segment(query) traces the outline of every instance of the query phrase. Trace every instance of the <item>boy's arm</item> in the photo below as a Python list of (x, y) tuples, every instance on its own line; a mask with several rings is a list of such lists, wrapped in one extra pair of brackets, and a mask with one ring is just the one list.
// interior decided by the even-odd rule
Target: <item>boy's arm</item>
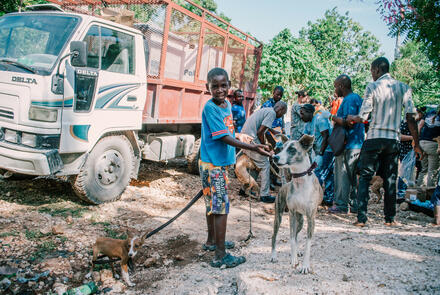
[(221, 136), (220, 140), (227, 144), (228, 144), (237, 148), (245, 149), (257, 152), (262, 155), (270, 157), (272, 153), (268, 151), (270, 150), (268, 146), (260, 144), (248, 144), (240, 141), (236, 139), (229, 135), (227, 135), (222, 137)]

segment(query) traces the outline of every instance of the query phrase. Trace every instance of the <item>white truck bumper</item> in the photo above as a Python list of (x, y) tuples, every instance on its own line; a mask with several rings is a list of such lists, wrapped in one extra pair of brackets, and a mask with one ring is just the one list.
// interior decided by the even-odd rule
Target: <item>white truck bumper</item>
[(18, 151), (7, 148), (0, 146), (0, 167), (7, 170), (18, 173), (32, 175), (52, 175), (63, 167), (62, 161), (57, 151), (55, 150), (36, 152)]

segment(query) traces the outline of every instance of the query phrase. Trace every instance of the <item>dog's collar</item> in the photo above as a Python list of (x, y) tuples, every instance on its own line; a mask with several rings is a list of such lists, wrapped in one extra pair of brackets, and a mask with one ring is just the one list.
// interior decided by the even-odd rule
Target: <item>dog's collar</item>
[(317, 163), (315, 162), (313, 162), (311, 166), (305, 171), (300, 173), (291, 173), (291, 177), (294, 178), (299, 178), (307, 175), (311, 175), (313, 172), (313, 170), (317, 168)]

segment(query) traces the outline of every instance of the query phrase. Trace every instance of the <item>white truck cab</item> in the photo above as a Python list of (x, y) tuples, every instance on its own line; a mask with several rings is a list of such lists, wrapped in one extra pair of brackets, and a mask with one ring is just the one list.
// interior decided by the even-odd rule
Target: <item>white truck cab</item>
[(91, 16), (71, 13), (38, 11), (8, 14), (0, 18), (0, 167), (12, 173), (31, 175), (72, 175), (73, 188), (79, 196), (93, 203), (110, 201), (120, 196), (132, 177), (136, 177), (141, 156), (136, 133), (142, 126), (142, 114), (145, 103), (147, 88), (146, 58), (148, 47), (141, 32), (133, 28)]

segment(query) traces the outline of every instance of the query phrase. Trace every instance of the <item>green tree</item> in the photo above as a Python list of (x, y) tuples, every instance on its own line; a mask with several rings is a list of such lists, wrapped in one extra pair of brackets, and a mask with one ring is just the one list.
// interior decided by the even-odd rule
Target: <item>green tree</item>
[(380, 44), (377, 38), (370, 32), (364, 30), (360, 24), (354, 21), (348, 16), (348, 12), (343, 15), (339, 14), (335, 7), (331, 10), (327, 10), (322, 18), (313, 23), (309, 21), (306, 27), (300, 30), (300, 37), (311, 43), (323, 62), (332, 74), (334, 78), (339, 75), (345, 73), (351, 77), (354, 91), (359, 93), (363, 93), (367, 82), (370, 78), (370, 67), (372, 60), (380, 55), (379, 50)]
[(41, 0), (4, 0), (0, 1), (0, 16), (7, 13), (19, 11), (20, 4), (23, 8), (29, 5), (40, 4), (46, 3), (49, 1)]
[(275, 86), (280, 85), (284, 87), (286, 91), (284, 98), (286, 100), (293, 97), (296, 90), (307, 89), (311, 95), (318, 98), (325, 99), (333, 92), (332, 83), (333, 77), (330, 76), (328, 71), (312, 45), (303, 39), (294, 38), (289, 29), (284, 29), (267, 44), (263, 48), (259, 79), (259, 85), (264, 97), (270, 97)]
[(406, 35), (407, 39), (420, 42), (424, 45), (422, 49), (426, 52), (429, 59), (436, 66), (436, 70), (440, 71), (440, 1), (436, 0), (380, 0), (376, 2), (379, 4), (378, 10), (389, 27), (391, 36)]
[(433, 65), (429, 60), (426, 54), (423, 50), (424, 45), (413, 41), (407, 43), (400, 49), (401, 57), (393, 62), (391, 66), (391, 73), (393, 77), (406, 83), (412, 87), (413, 91), (413, 98), (416, 105), (436, 104), (440, 104), (440, 78), (436, 74)]

